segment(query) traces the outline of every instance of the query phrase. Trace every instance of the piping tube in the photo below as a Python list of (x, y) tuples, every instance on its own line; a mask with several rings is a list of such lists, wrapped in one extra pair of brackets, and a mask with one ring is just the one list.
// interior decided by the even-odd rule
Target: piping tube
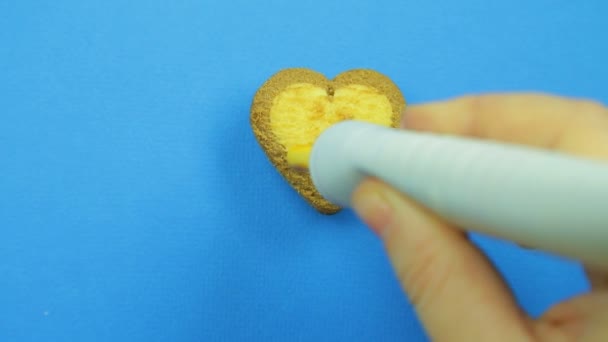
[(394, 129), (357, 121), (344, 121), (327, 128), (314, 143), (310, 159), (310, 172), (314, 184), (322, 196), (334, 204), (349, 208), (352, 192), (365, 177), (377, 177), (428, 208), (444, 219), (464, 229), (503, 238), (535, 248), (577, 259), (589, 265), (608, 267), (608, 164), (537, 149), (459, 137)]

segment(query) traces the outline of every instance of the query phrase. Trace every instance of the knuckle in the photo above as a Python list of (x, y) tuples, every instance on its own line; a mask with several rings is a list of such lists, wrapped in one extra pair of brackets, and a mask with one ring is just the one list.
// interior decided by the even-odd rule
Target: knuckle
[(487, 96), (473, 95), (466, 95), (461, 98), (461, 100), (464, 108), (467, 112), (475, 114), (481, 112), (483, 108), (489, 100)]
[(491, 108), (496, 101), (494, 96), (490, 95), (466, 95), (461, 98), (462, 104), (463, 114), (466, 119), (463, 124), (465, 128), (463, 130), (464, 134), (476, 137), (483, 137), (482, 130), (480, 127), (480, 123), (483, 115), (487, 110), (487, 108)]
[(576, 104), (576, 108), (577, 112), (582, 114), (589, 115), (606, 115), (607, 111), (606, 107), (599, 102), (592, 100), (579, 100)]
[(450, 275), (449, 261), (445, 257), (440, 251), (440, 247), (435, 242), (428, 239), (415, 244), (412, 251), (415, 256), (415, 260), (411, 262), (404, 262), (400, 263), (396, 270), (397, 276), (408, 295), (411, 303), (417, 308), (424, 307), (430, 298), (434, 298), (441, 295), (448, 283)]
[(493, 94), (480, 94), (482, 95), (476, 94), (478, 95), (466, 95), (462, 97), (463, 102), (465, 102), (470, 112), (477, 113), (484, 112), (486, 108), (490, 107), (496, 103), (497, 97)]

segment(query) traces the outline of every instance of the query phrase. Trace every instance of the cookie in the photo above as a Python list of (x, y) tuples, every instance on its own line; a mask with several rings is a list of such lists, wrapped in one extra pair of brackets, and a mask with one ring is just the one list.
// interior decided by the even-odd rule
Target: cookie
[(331, 203), (321, 196), (315, 188), (307, 168), (308, 156), (316, 138), (331, 125), (344, 120), (359, 120), (391, 127), (398, 127), (401, 121), (401, 116), (406, 104), (400, 89), (386, 76), (375, 71), (366, 69), (357, 69), (343, 72), (330, 81), (323, 75), (310, 69), (294, 68), (280, 71), (267, 80), (255, 94), (251, 108), (250, 121), (255, 137), (270, 161), (291, 186), (315, 209), (324, 214), (333, 214), (338, 212), (341, 208)]

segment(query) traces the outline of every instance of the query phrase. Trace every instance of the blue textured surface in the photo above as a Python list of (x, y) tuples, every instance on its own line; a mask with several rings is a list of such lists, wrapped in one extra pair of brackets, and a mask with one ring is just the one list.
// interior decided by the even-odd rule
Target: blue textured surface
[[(423, 1), (191, 1), (0, 1), (0, 341), (132, 341), (301, 340), (424, 341), (424, 334), (393, 277), (377, 240), (347, 211), (332, 217), (319, 216), (292, 191), (269, 164), (251, 134), (248, 113), (253, 94), (266, 78), (283, 67), (306, 66), (332, 76), (349, 68), (371, 67), (392, 77), (412, 104), (466, 93), (499, 90), (538, 90), (608, 101), (608, 48), (606, 43), (608, 1)], [(554, 303), (588, 288), (579, 266), (488, 239), (478, 239), (507, 277), (526, 311), (536, 315)]]

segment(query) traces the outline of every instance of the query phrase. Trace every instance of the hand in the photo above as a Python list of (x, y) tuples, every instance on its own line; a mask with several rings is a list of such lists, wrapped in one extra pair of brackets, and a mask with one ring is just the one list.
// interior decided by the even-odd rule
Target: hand
[[(400, 282), (407, 293), (430, 337), (435, 341), (608, 341), (608, 272), (588, 271), (592, 282), (592, 292), (556, 305), (538, 319), (532, 319), (518, 307), (508, 287), (482, 252), (471, 243), (464, 232), (450, 225), (423, 207), (379, 181), (370, 179), (363, 182), (353, 194), (353, 207), (361, 218), (381, 237)], [(409, 129), (467, 136), (535, 146), (608, 161), (608, 109), (596, 103), (534, 94), (506, 94), (499, 95), (469, 96), (442, 102), (410, 107), (405, 114), (403, 127)]]

